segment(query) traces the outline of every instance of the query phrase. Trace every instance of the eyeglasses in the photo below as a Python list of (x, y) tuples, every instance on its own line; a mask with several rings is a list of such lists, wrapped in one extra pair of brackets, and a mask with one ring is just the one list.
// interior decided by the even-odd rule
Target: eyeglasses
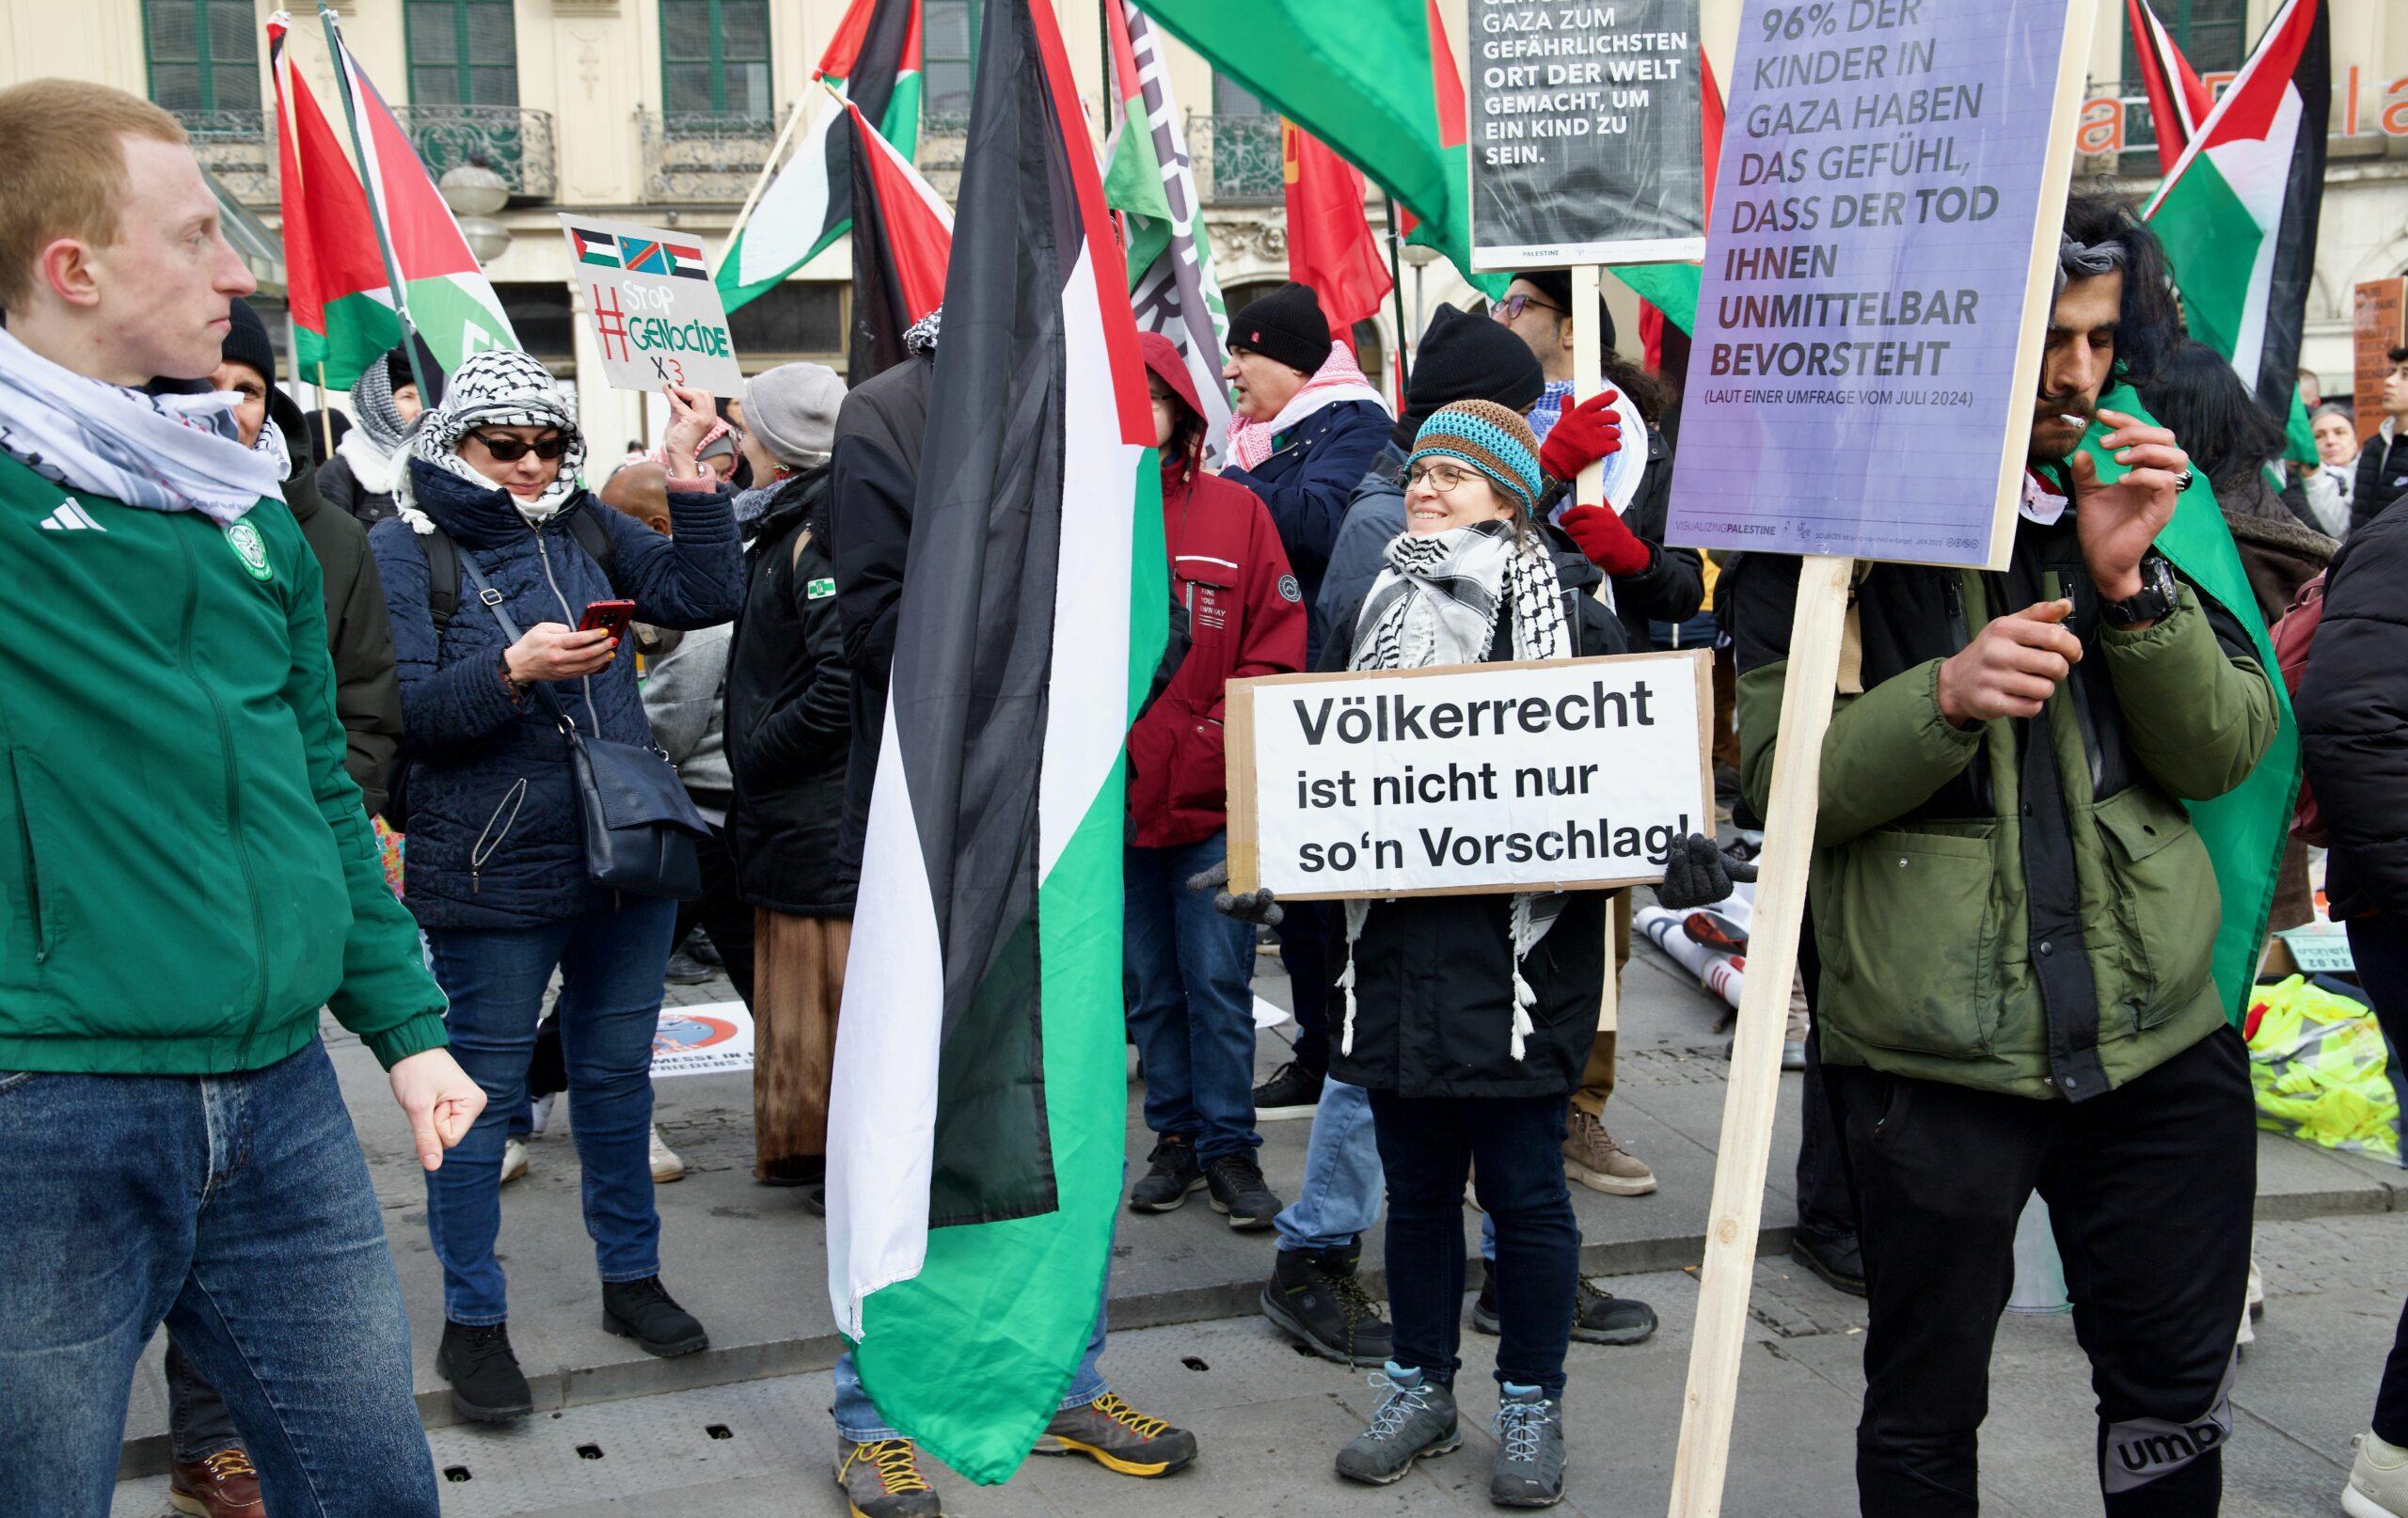
[(1518, 293), (1505, 296), (1492, 308), (1491, 316), (1499, 323), (1514, 321), (1529, 308), (1533, 306), (1559, 315), (1567, 314), (1563, 309), (1527, 293)]
[(566, 435), (558, 434), (533, 441), (490, 435), (480, 431), (471, 431), (467, 435), (479, 442), (498, 463), (515, 463), (531, 451), (540, 459), (548, 462), (562, 458), (571, 443)]
[(1450, 494), (1471, 481), (1481, 478), (1476, 471), (1447, 463), (1427, 463), (1413, 466), (1405, 476), (1407, 490), (1426, 484), (1437, 494)]

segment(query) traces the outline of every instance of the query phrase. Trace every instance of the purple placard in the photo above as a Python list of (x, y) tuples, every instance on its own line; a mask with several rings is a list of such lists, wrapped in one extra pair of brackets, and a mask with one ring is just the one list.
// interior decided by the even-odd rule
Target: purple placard
[(1806, 0), (1798, 4), (1749, 4), (1743, 16), (1698, 306), (1667, 538), (1680, 546), (1959, 564), (1988, 562), (2000, 505), (2004, 438), (2023, 436), (2034, 397), (2014, 379), (2068, 8), (2064, 0)]

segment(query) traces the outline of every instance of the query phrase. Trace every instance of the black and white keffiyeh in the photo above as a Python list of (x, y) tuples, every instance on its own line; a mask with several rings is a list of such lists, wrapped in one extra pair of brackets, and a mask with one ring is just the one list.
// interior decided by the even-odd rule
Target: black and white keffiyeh
[[(487, 427), (528, 426), (555, 429), (569, 438), (557, 477), (543, 494), (531, 499), (513, 498), (513, 504), (531, 525), (539, 525), (558, 514), (578, 491), (586, 444), (571, 406), (549, 371), (525, 353), (508, 350), (489, 350), (468, 356), (449, 378), (441, 404), (422, 414), (407, 443), (407, 453), (483, 490), (499, 488), (457, 453), (459, 443), (472, 429)], [(435, 523), (416, 507), (405, 467), (396, 482), (397, 511), (420, 534), (432, 533)]]
[[(1386, 565), (1362, 605), (1349, 664), (1351, 670), (1398, 670), (1481, 663), (1495, 642), (1500, 614), (1509, 616), (1513, 656), (1518, 660), (1560, 659), (1575, 653), (1562, 609), (1562, 590), (1551, 558), (1540, 538), (1498, 518), (1427, 535), (1400, 534), (1386, 548)], [(1565, 901), (1563, 893), (1517, 893), (1512, 899), (1513, 1018), (1510, 1041), (1513, 1058), (1523, 1059), (1536, 996), (1522, 973), (1522, 961), (1552, 926)], [(1370, 900), (1347, 901), (1347, 961), (1338, 982), (1346, 998), (1340, 1052), (1351, 1053), (1355, 1013), (1354, 948), (1369, 912)]]

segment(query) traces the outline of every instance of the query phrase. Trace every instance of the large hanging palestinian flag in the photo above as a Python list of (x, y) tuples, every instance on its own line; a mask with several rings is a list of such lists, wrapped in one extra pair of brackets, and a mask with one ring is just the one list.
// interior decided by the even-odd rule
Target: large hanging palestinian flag
[(1150, 413), (1125, 278), (1078, 95), (1049, 0), (997, 0), (986, 9), (953, 250), (916, 498), (833, 1076), (829, 1150), (828, 1245), (832, 1305), (870, 1395), (888, 1420), (973, 1480), (999, 1482), (1017, 1468), (1066, 1390), (1098, 1313), (1120, 1187), (1125, 1108), (1121, 976), (1123, 736), (1162, 651), (1169, 605)]
[(2171, 263), (2191, 335), (2225, 355), (2273, 417), (2288, 419), (2291, 457), (2315, 458), (2297, 392), (2297, 371), (2322, 199), (2331, 91), (2328, 27), (2324, 0), (2284, 0), (2256, 48), (2196, 132), (2144, 213)]
[(848, 382), (856, 387), (906, 357), (905, 335), (910, 327), (943, 303), (954, 216), (931, 186), (869, 123), (856, 103), (846, 103), (851, 176), (853, 305)]
[[(817, 118), (728, 245), (715, 277), (726, 308), (732, 311), (768, 291), (847, 233), (852, 222), (850, 141), (843, 112), (816, 100)], [(915, 153), (922, 89), (922, 16), (920, 0), (852, 0), (813, 77), (859, 109), (908, 163)]]

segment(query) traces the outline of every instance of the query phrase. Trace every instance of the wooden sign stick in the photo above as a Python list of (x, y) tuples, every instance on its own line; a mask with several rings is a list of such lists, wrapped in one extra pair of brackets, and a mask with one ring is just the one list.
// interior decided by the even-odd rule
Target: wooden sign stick
[(1801, 561), (1758, 883), (1716, 1165), (1694, 1333), (1669, 1508), (1670, 1518), (1712, 1518), (1720, 1512), (1781, 1072), (1781, 1059), (1815, 831), (1821, 751), (1831, 717), (1852, 559), (1808, 555)]
[[(1602, 336), (1597, 319), (1599, 271), (1596, 265), (1574, 265), (1569, 269), (1574, 345), (1573, 400), (1576, 403), (1592, 398), (1602, 389)], [(1620, 977), (1615, 968), (1616, 913), (1626, 909), (1626, 892), (1608, 894), (1604, 915), (1606, 973), (1601, 998), (1598, 1030), (1601, 1035), (1618, 1031)], [(1574, 484), (1574, 504), (1605, 504), (1602, 460), (1584, 467)], [(1600, 580), (1596, 595), (1611, 605), (1610, 580)], [(1624, 446), (1646, 446), (1643, 439), (1624, 439)]]

